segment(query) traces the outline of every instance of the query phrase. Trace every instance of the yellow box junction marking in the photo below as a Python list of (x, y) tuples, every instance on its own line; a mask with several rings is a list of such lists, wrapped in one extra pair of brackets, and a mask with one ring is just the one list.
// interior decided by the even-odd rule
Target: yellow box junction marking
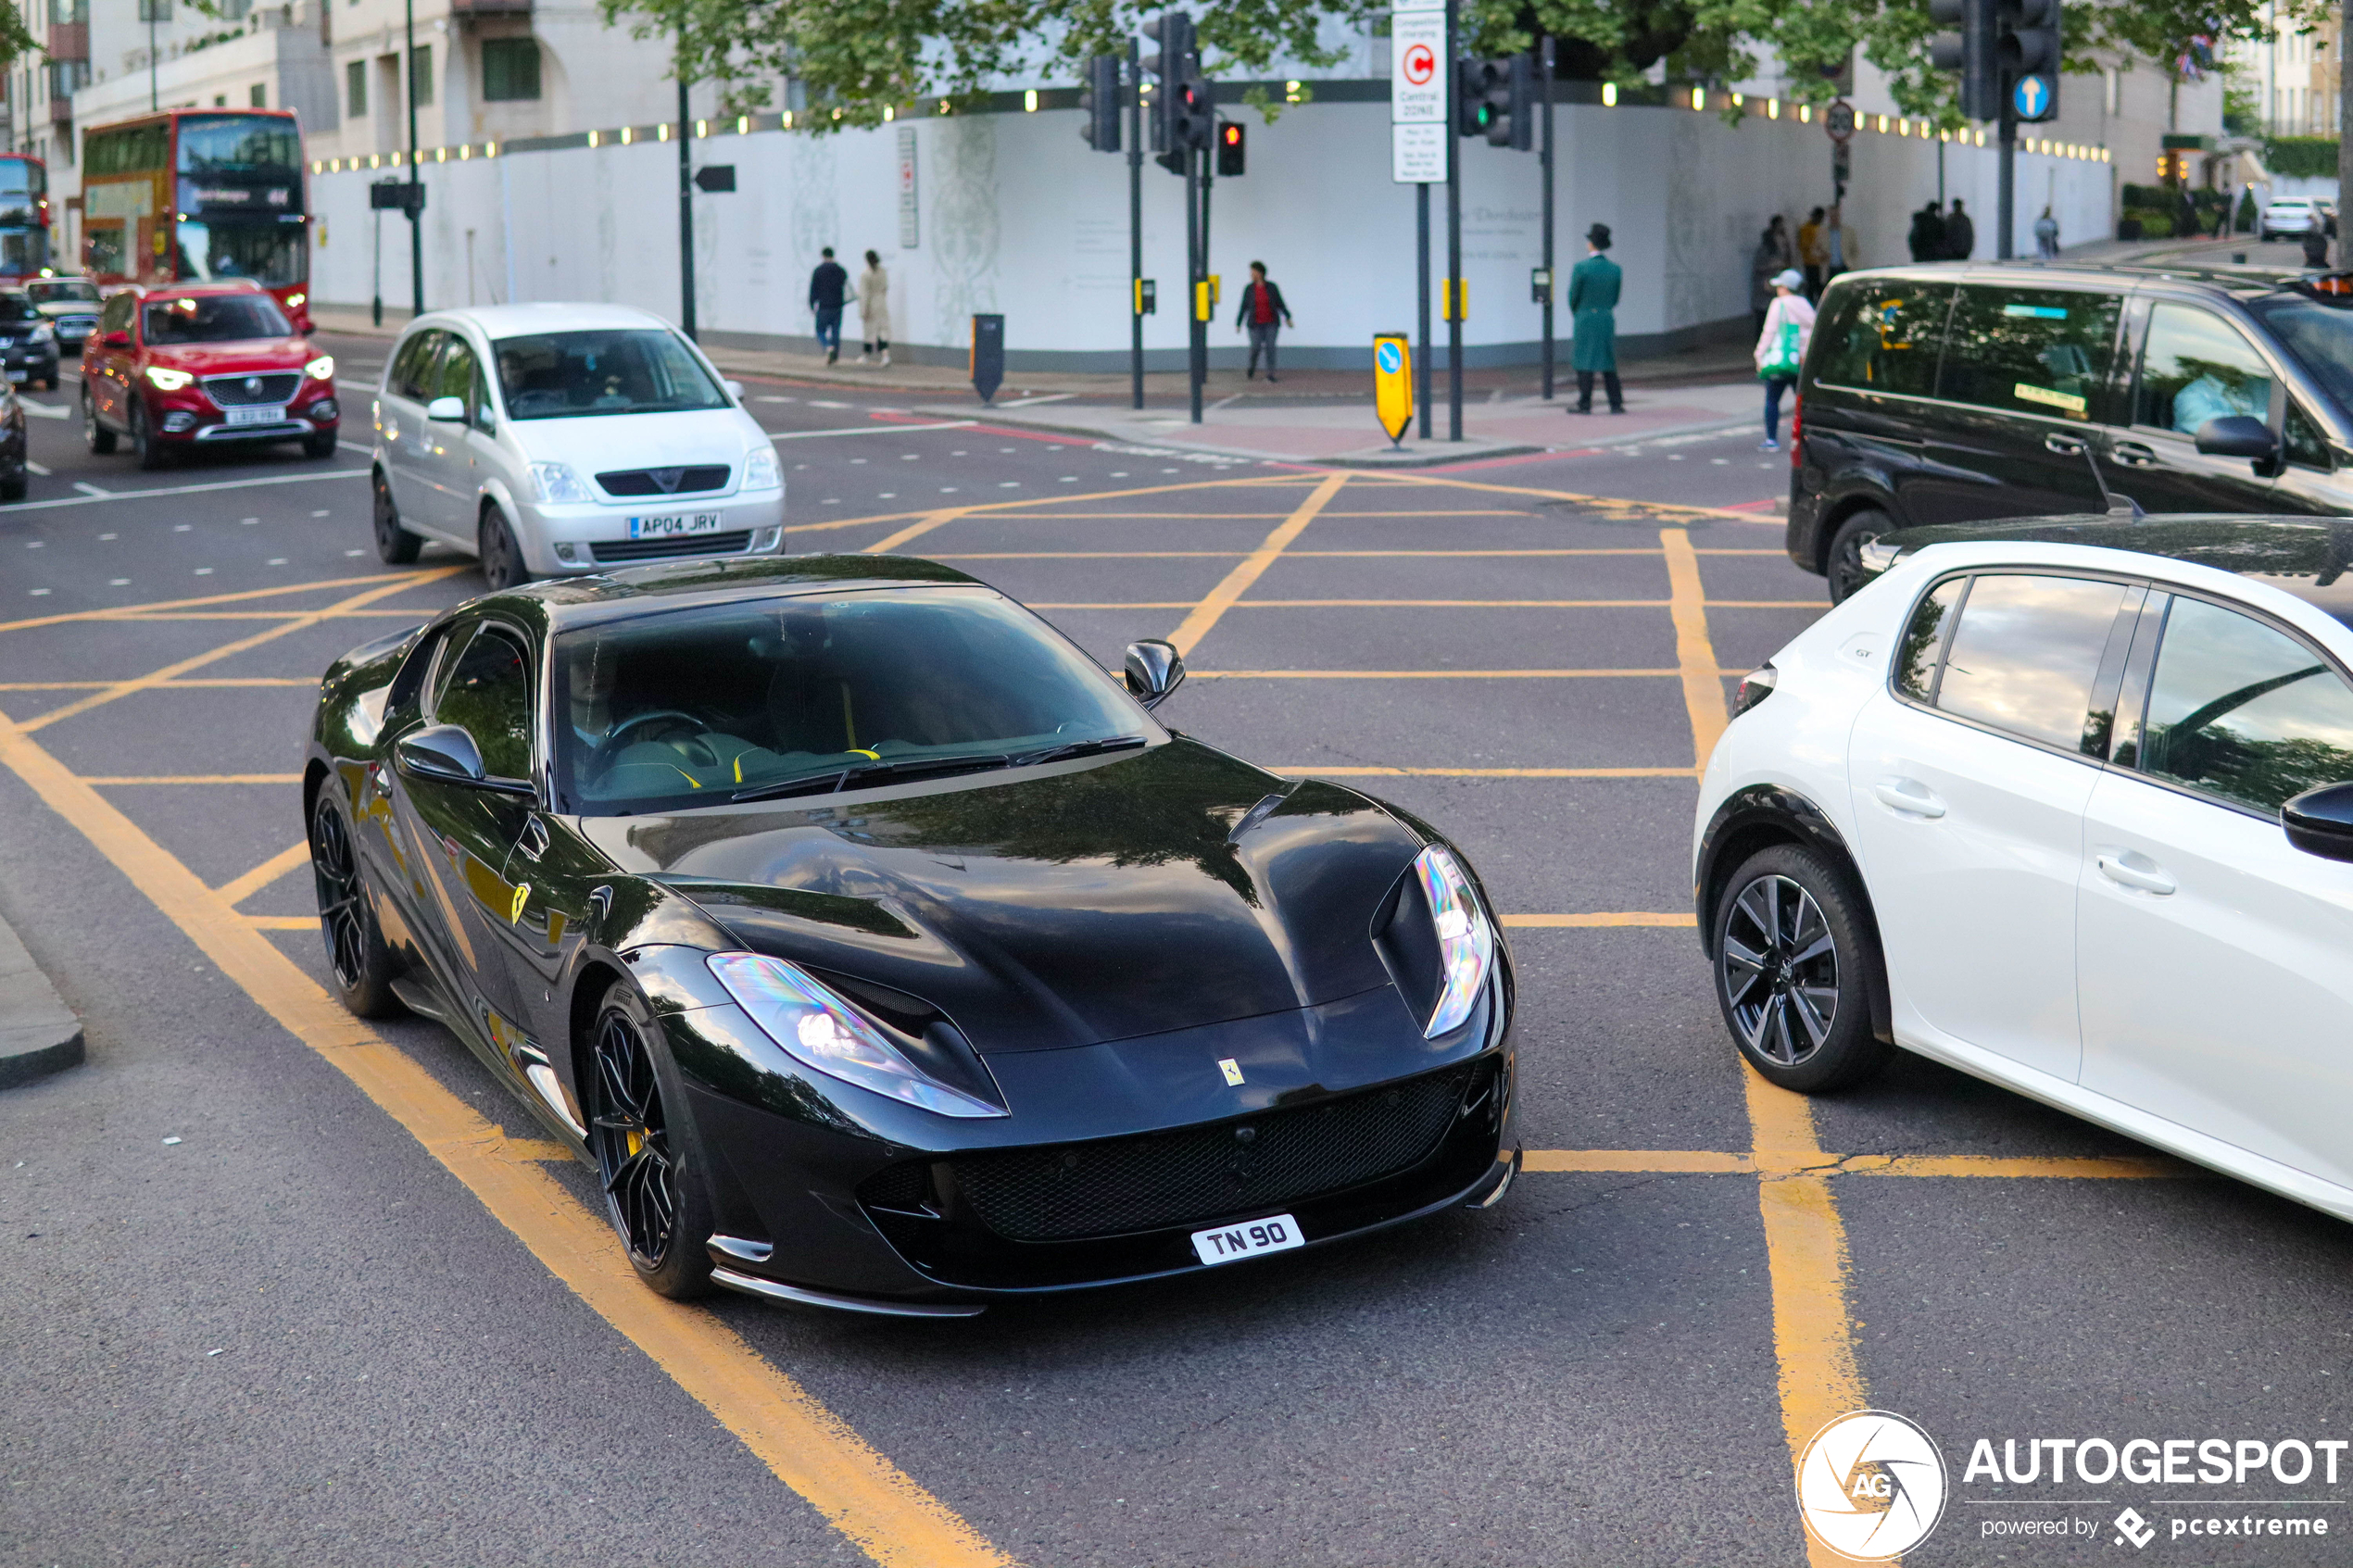
[(1326, 476), (1290, 515), (1267, 535), (1256, 551), (1245, 558), (1193, 608), (1169, 637), (1180, 655), (1189, 655), (1202, 639), (1313, 521), (1349, 481), (1349, 475), (1340, 473)]
[(307, 840), (298, 843), (215, 890), (218, 897), (233, 908), (298, 867), (310, 864), (310, 853)]

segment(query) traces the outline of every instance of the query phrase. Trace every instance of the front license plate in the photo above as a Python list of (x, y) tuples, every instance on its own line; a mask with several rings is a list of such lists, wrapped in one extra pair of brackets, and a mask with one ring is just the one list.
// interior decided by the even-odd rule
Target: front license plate
[(1252, 1255), (1295, 1248), (1304, 1245), (1298, 1223), (1292, 1216), (1287, 1214), (1193, 1233), (1191, 1242), (1197, 1256), (1204, 1265), (1215, 1265)]
[(285, 409), (283, 406), (234, 407), (226, 410), (226, 422), (232, 426), (266, 425), (284, 422), (286, 419)]
[(704, 512), (700, 513), (636, 516), (629, 519), (631, 539), (657, 539), (718, 532), (721, 528), (724, 514)]

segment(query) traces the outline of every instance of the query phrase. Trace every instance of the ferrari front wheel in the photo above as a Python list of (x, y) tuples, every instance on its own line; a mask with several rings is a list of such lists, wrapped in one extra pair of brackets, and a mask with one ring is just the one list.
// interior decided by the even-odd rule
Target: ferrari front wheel
[(349, 826), (331, 782), (321, 788), (312, 811), (309, 839), (316, 893), (330, 975), (339, 1001), (354, 1015), (370, 1019), (390, 1016), (403, 1010), (391, 987), (398, 971), (396, 960), (379, 927), (365, 885)]
[(623, 981), (610, 987), (598, 1012), (591, 1040), (590, 1145), (606, 1196), (609, 1217), (624, 1243), (633, 1270), (652, 1290), (675, 1300), (708, 1293), (711, 1265), (706, 1247), (714, 1224), (703, 1178), (704, 1156), (683, 1112), (683, 1087), (661, 1047), (661, 1024), (635, 987)]

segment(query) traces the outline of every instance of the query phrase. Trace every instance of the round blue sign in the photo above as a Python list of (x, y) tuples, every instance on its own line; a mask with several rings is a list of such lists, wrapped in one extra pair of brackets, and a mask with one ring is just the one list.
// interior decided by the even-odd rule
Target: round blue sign
[(1377, 345), (1376, 355), (1377, 366), (1382, 373), (1395, 374), (1402, 368), (1402, 354), (1398, 345), (1395, 342), (1385, 341)]
[(2013, 86), (2013, 103), (2016, 113), (2022, 119), (2039, 119), (2047, 112), (2053, 97), (2051, 83), (2041, 75), (2028, 75), (2019, 79)]

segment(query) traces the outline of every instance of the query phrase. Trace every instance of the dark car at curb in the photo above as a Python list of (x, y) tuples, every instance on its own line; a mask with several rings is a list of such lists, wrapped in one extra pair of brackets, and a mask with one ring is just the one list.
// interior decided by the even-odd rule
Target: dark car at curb
[(305, 765), (305, 805), (333, 988), (362, 1017), (409, 1010), (442, 1021), (601, 1179), (623, 1248), (648, 1286), (679, 1297), (718, 1285), (769, 1298), (899, 1315), (969, 1315), (996, 1299), (1201, 1271), (1241, 1253), (1314, 1246), (1502, 1196), (1514, 1177), (1511, 960), (1469, 864), (1428, 824), (1338, 784), (1277, 776), (1160, 725), (1151, 712), (1184, 676), (1170, 644), (1134, 644), (1123, 683), (1018, 604), (956, 571), (907, 558), (860, 556), (664, 564), (497, 592), (349, 653), (325, 674)]
[(38, 382), (53, 392), (59, 387), (60, 352), (57, 327), (21, 288), (0, 289), (0, 358), (11, 382)]
[(1860, 546), (1894, 530), (2104, 511), (2107, 489), (2153, 513), (2326, 515), (2353, 512), (2353, 273), (2292, 274), (2259, 269), (1964, 262), (1842, 274), (1825, 293), (1800, 380), (1800, 418), (1793, 437), (1787, 551), (1796, 565), (1830, 579), (1833, 601), (1857, 586)]

